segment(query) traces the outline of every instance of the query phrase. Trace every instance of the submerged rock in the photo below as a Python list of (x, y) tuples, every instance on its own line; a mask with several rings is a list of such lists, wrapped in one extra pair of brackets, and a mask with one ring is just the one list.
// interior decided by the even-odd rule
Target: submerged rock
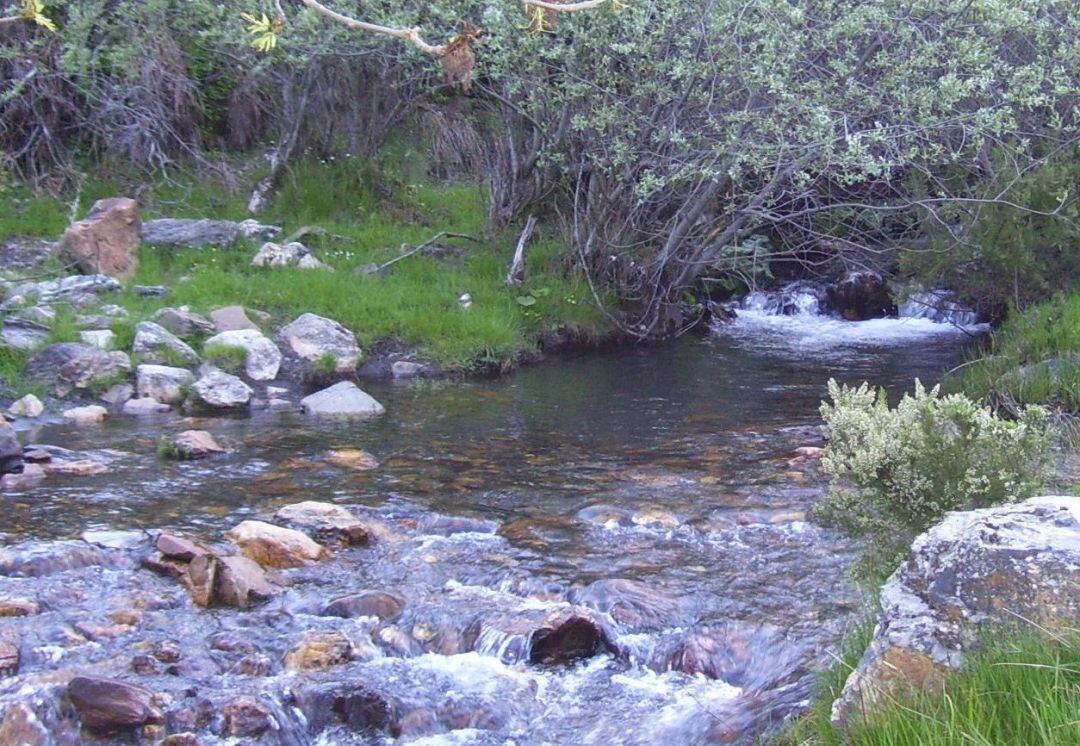
[(538, 664), (566, 664), (613, 649), (608, 636), (596, 619), (583, 610), (570, 608), (561, 608), (548, 612), (523, 610), (517, 614), (502, 614), (480, 620), (475, 631), (471, 630), (466, 635), (475, 639), (473, 649), (483, 654), (496, 656), (506, 663), (526, 661)]
[(271, 709), (250, 696), (242, 696), (234, 699), (224, 706), (222, 713), (224, 720), (225, 735), (232, 737), (256, 738), (267, 731), (277, 727), (277, 722), (274, 718)]
[(991, 625), (1033, 624), (1049, 630), (1080, 626), (1080, 497), (1050, 496), (994, 508), (953, 513), (915, 540), (909, 557), (884, 585), (881, 594), (881, 615), (868, 650), (847, 681), (833, 709), (833, 721), (842, 722), (880, 701), (914, 690), (935, 690), (947, 671), (960, 667), (965, 653), (979, 642), (979, 629)]
[(162, 722), (162, 715), (152, 704), (153, 693), (147, 688), (115, 679), (93, 676), (77, 676), (68, 683), (67, 693), (83, 724), (91, 730), (108, 731), (133, 728), (149, 723)]
[(20, 651), (18, 646), (10, 642), (0, 640), (0, 678), (14, 675), (18, 672), (20, 661)]
[(605, 579), (594, 582), (572, 596), (575, 602), (609, 615), (624, 629), (635, 631), (676, 626), (685, 614), (685, 603), (679, 597), (641, 582), (627, 579)]
[(307, 414), (320, 417), (365, 418), (375, 417), (385, 413), (385, 407), (350, 381), (343, 381), (301, 399), (301, 404)]
[(282, 568), (300, 567), (310, 565), (327, 558), (330, 554), (327, 549), (299, 531), (259, 521), (247, 520), (237, 525), (226, 534), (241, 550), (244, 555), (265, 567)]
[(22, 746), (49, 746), (54, 743), (54, 739), (33, 709), (27, 703), (19, 702), (8, 707), (0, 724), (0, 743)]

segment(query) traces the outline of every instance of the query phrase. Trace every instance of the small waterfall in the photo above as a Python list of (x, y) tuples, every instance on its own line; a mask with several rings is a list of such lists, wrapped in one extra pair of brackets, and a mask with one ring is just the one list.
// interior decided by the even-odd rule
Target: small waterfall
[(825, 308), (825, 287), (812, 283), (800, 281), (790, 283), (775, 291), (753, 291), (743, 298), (739, 305), (741, 309), (769, 315), (798, 316), (810, 316), (821, 315)]
[(912, 318), (925, 319), (939, 323), (947, 323), (962, 327), (973, 326), (979, 322), (978, 314), (972, 309), (958, 302), (953, 292), (946, 289), (939, 288), (926, 292), (913, 292), (900, 307), (899, 314), (901, 318)]

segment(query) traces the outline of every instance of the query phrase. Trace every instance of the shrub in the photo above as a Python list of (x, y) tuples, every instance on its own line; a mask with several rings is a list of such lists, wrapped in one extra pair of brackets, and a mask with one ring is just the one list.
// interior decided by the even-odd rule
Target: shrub
[(833, 479), (831, 492), (815, 513), (823, 520), (858, 534), (875, 537), (875, 549), (901, 548), (914, 535), (940, 519), (947, 511), (977, 508), (1028, 498), (1042, 488), (1050, 467), (1051, 428), (1047, 411), (1040, 406), (1023, 407), (1015, 420), (1005, 420), (960, 393), (941, 397), (939, 386), (928, 391), (916, 380), (914, 394), (905, 394), (895, 408), (890, 408), (885, 391), (874, 391), (865, 383), (854, 389), (829, 380), (829, 394), (833, 403), (822, 402), (821, 413), (829, 429), (829, 442), (822, 459), (823, 470)]

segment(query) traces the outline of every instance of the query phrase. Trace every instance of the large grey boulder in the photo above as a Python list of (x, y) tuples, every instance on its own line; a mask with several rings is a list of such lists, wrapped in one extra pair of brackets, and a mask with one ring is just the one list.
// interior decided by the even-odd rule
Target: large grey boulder
[(26, 373), (28, 377), (45, 382), (50, 385), (55, 395), (62, 397), (74, 390), (88, 389), (95, 384), (128, 375), (131, 370), (130, 358), (123, 351), (108, 352), (86, 345), (74, 343), (57, 343), (44, 348), (31, 357), (27, 364)]
[(143, 321), (136, 325), (132, 351), (142, 362), (161, 365), (173, 365), (196, 366), (200, 361), (198, 354), (182, 340), (159, 324), (149, 321)]
[[(279, 331), (279, 337), (284, 348), (303, 363), (306, 373), (318, 372), (322, 373), (349, 374), (355, 371), (361, 355), (361, 350), (353, 333), (338, 322), (312, 313), (305, 313)], [(324, 361), (333, 365), (329, 370), (316, 370)]]
[(211, 371), (199, 379), (192, 387), (192, 393), (197, 403), (213, 409), (232, 409), (247, 406), (252, 398), (253, 390), (239, 378), (221, 371)]
[(843, 722), (881, 701), (915, 690), (938, 690), (945, 673), (960, 666), (966, 652), (978, 643), (980, 630), (990, 625), (1035, 625), (1047, 629), (1080, 626), (1080, 497), (1048, 496), (1033, 498), (1019, 504), (948, 514), (943, 521), (916, 539), (907, 561), (886, 581), (881, 594), (882, 611), (870, 646), (848, 679), (832, 713), (834, 721)]
[(301, 400), (301, 405), (308, 414), (321, 417), (366, 418), (375, 417), (385, 413), (385, 407), (350, 381), (343, 381), (310, 395)]
[(282, 361), (282, 354), (276, 345), (258, 330), (240, 329), (220, 333), (207, 340), (204, 347), (204, 354), (206, 349), (215, 346), (242, 348), (246, 352), (245, 373), (250, 379), (257, 381), (268, 381), (276, 378)]
[(139, 397), (144, 398), (148, 397), (165, 404), (176, 404), (182, 402), (186, 396), (188, 386), (196, 381), (193, 373), (187, 369), (174, 367), (148, 364), (142, 364), (137, 367), (136, 374), (136, 390)]
[(152, 316), (152, 320), (177, 336), (186, 337), (199, 333), (204, 334), (213, 334), (215, 330), (214, 324), (207, 318), (191, 311), (185, 306), (177, 308), (168, 307), (160, 309)]
[(225, 220), (164, 218), (154, 220), (144, 221), (142, 225), (142, 239), (147, 243), (160, 246), (169, 246), (195, 248), (210, 246), (227, 246), (242, 238), (270, 238), (280, 233), (280, 227), (261, 225), (253, 220), (246, 220), (239, 223)]

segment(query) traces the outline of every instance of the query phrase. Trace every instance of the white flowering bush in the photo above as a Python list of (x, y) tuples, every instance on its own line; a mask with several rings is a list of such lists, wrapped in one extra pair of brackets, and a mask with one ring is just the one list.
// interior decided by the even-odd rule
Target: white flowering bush
[(889, 543), (904, 542), (940, 519), (946, 511), (977, 508), (1024, 499), (1040, 491), (1050, 473), (1051, 429), (1047, 411), (1035, 405), (1022, 410), (1016, 420), (1004, 420), (962, 394), (942, 396), (937, 386), (929, 391), (917, 380), (914, 393), (905, 395), (895, 408), (890, 408), (885, 391), (874, 391), (866, 383), (854, 388), (830, 380), (828, 387), (831, 402), (822, 402), (821, 412), (830, 435), (821, 463), (832, 480), (831, 491), (816, 513), (819, 518), (857, 534), (874, 536)]

